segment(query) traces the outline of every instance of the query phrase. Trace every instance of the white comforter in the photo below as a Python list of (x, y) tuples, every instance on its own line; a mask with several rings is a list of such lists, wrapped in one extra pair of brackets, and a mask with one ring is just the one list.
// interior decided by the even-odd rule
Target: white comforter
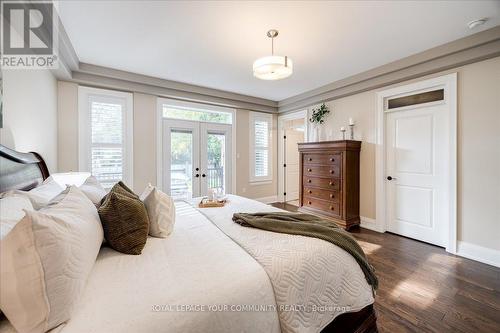
[[(124, 255), (106, 247), (102, 248), (89, 279), (83, 298), (69, 322), (55, 329), (59, 333), (81, 333), (167, 332), (171, 333), (208, 332), (318, 332), (341, 313), (359, 310), (373, 302), (372, 292), (355, 260), (343, 250), (324, 241), (312, 238), (275, 233), (240, 226), (231, 221), (234, 212), (278, 211), (276, 209), (255, 201), (231, 195), (227, 207), (196, 210), (186, 203), (177, 203), (176, 225), (173, 232), (167, 239), (149, 238), (141, 256)], [(7, 320), (1, 320), (0, 333), (15, 332)], [(245, 306), (254, 306), (252, 311), (243, 311)]]
[(346, 312), (358, 311), (374, 302), (372, 290), (366, 281), (363, 272), (353, 257), (343, 250), (325, 241), (308, 237), (276, 233), (240, 226), (232, 221), (232, 215), (237, 212), (253, 213), (280, 210), (256, 201), (236, 196), (229, 196), (230, 203), (222, 208), (210, 208), (198, 209), (225, 233), (243, 248), (263, 266), (272, 282), (279, 314), (282, 332), (318, 332), (339, 315)]
[[(142, 332), (146, 333), (233, 332), (280, 332), (278, 314), (271, 308), (276, 306), (272, 286), (262, 266), (202, 215), (186, 203), (178, 203), (175, 229), (167, 239), (149, 238), (142, 254), (138, 256), (121, 254), (106, 247), (102, 248), (89, 279), (84, 295), (71, 320), (61, 327), (54, 329), (59, 333), (129, 333)], [(15, 332), (7, 320), (0, 320), (0, 333)], [(241, 312), (240, 305), (261, 305), (261, 311)], [(214, 312), (208, 306), (219, 305)], [(228, 306), (228, 310), (223, 312), (223, 306)]]

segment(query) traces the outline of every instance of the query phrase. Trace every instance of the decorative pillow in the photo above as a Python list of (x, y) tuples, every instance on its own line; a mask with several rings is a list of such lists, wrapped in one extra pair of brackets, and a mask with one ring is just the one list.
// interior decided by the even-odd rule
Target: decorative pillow
[(126, 254), (140, 255), (146, 243), (149, 229), (149, 221), (146, 209), (142, 201), (123, 183), (119, 181), (111, 190), (104, 199), (98, 211), (104, 231), (104, 235), (107, 242), (113, 249)]
[(148, 215), (150, 224), (149, 229), (149, 235), (156, 237), (165, 238), (172, 232), (175, 221), (175, 209), (174, 200), (169, 196), (155, 187), (149, 184), (139, 198), (144, 202)]
[(79, 188), (95, 205), (99, 205), (101, 201), (106, 195), (106, 191), (100, 183), (94, 176), (89, 176), (85, 181)]
[(71, 187), (66, 196), (60, 203), (52, 205), (38, 211), (26, 211), (26, 215), (1, 242), (0, 247), (0, 308), (17, 331), (38, 333), (47, 331), (68, 320), (84, 289), (88, 277), (94, 264), (102, 242), (103, 232), (95, 206), (77, 187)]
[(21, 194), (17, 194), (13, 193), (13, 194), (4, 198), (0, 199), (0, 240), (4, 238), (15, 226), (25, 215), (24, 210), (34, 210), (33, 206), (28, 196)]

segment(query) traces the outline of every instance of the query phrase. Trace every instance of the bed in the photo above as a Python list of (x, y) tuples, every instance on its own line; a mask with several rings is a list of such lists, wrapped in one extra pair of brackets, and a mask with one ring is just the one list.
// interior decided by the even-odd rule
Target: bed
[[(372, 332), (377, 330), (371, 290), (355, 260), (342, 250), (324, 241), (300, 236), (293, 236), (240, 227), (231, 221), (232, 213), (239, 211), (278, 210), (262, 203), (231, 195), (230, 204), (223, 208), (197, 209), (193, 202), (178, 202), (175, 231), (167, 239), (149, 238), (141, 256), (123, 255), (107, 247), (102, 247), (80, 303), (70, 321), (56, 328), (55, 332), (216, 332)], [(20, 153), (0, 146), (0, 192), (13, 189), (27, 190), (40, 184), (49, 174), (41, 156), (34, 153)], [(16, 332), (4, 317), (0, 322), (0, 332)], [(334, 306), (327, 309), (323, 305)]]

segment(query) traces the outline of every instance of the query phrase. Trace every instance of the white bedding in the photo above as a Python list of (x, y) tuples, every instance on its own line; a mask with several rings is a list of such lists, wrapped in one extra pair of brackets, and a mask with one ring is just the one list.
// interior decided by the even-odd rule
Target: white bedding
[[(279, 320), (276, 311), (239, 312), (237, 306), (231, 311), (202, 312), (162, 311), (161, 305), (179, 306), (196, 305), (238, 305), (263, 305), (263, 309), (276, 305), (271, 283), (263, 267), (235, 243), (222, 233), (207, 219), (186, 203), (178, 203), (175, 229), (167, 239), (149, 237), (141, 256), (125, 255), (106, 247), (102, 248), (89, 279), (83, 298), (69, 322), (57, 331), (62, 333), (167, 332), (280, 332)], [(0, 332), (15, 332), (7, 320), (1, 320), (0, 325)]]
[[(229, 196), (229, 204), (222, 208), (210, 208), (198, 209), (225, 233), (241, 246), (263, 266), (272, 282), (278, 307), (286, 311), (279, 311), (282, 332), (319, 332), (336, 317), (342, 313), (357, 311), (374, 302), (372, 290), (368, 284), (361, 269), (353, 257), (340, 248), (322, 240), (308, 237), (270, 232), (252, 228), (242, 227), (232, 221), (232, 214), (239, 212), (249, 213), (279, 211), (281, 210), (259, 202), (237, 196)], [(291, 306), (300, 305), (289, 312)], [(326, 311), (313, 311), (315, 307)]]
[[(234, 212), (280, 211), (272, 207), (252, 200), (230, 195), (227, 207), (196, 210), (187, 203), (177, 202), (176, 226), (171, 235), (164, 239), (149, 237), (141, 256), (124, 255), (106, 247), (101, 249), (81, 301), (69, 322), (55, 329), (58, 333), (127, 332), (270, 332), (319, 332), (339, 314), (359, 310), (373, 302), (372, 292), (357, 262), (343, 250), (324, 241), (312, 238), (275, 233), (240, 226), (230, 220)], [(0, 333), (15, 332), (7, 320), (1, 320)], [(243, 305), (260, 305), (260, 311), (240, 311)], [(229, 311), (209, 311), (208, 306), (229, 306)], [(332, 306), (335, 308), (312, 310), (303, 306)], [(197, 311), (184, 311), (191, 305), (198, 306)]]

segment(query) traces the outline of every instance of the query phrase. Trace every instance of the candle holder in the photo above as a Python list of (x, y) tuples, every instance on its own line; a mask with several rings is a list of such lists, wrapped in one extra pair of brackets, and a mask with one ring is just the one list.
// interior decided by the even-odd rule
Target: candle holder
[(350, 139), (353, 140), (354, 140), (354, 124), (350, 124), (349, 126), (350, 130)]
[(346, 132), (345, 134), (346, 130), (343, 126), (341, 129), (343, 140), (346, 140)]

